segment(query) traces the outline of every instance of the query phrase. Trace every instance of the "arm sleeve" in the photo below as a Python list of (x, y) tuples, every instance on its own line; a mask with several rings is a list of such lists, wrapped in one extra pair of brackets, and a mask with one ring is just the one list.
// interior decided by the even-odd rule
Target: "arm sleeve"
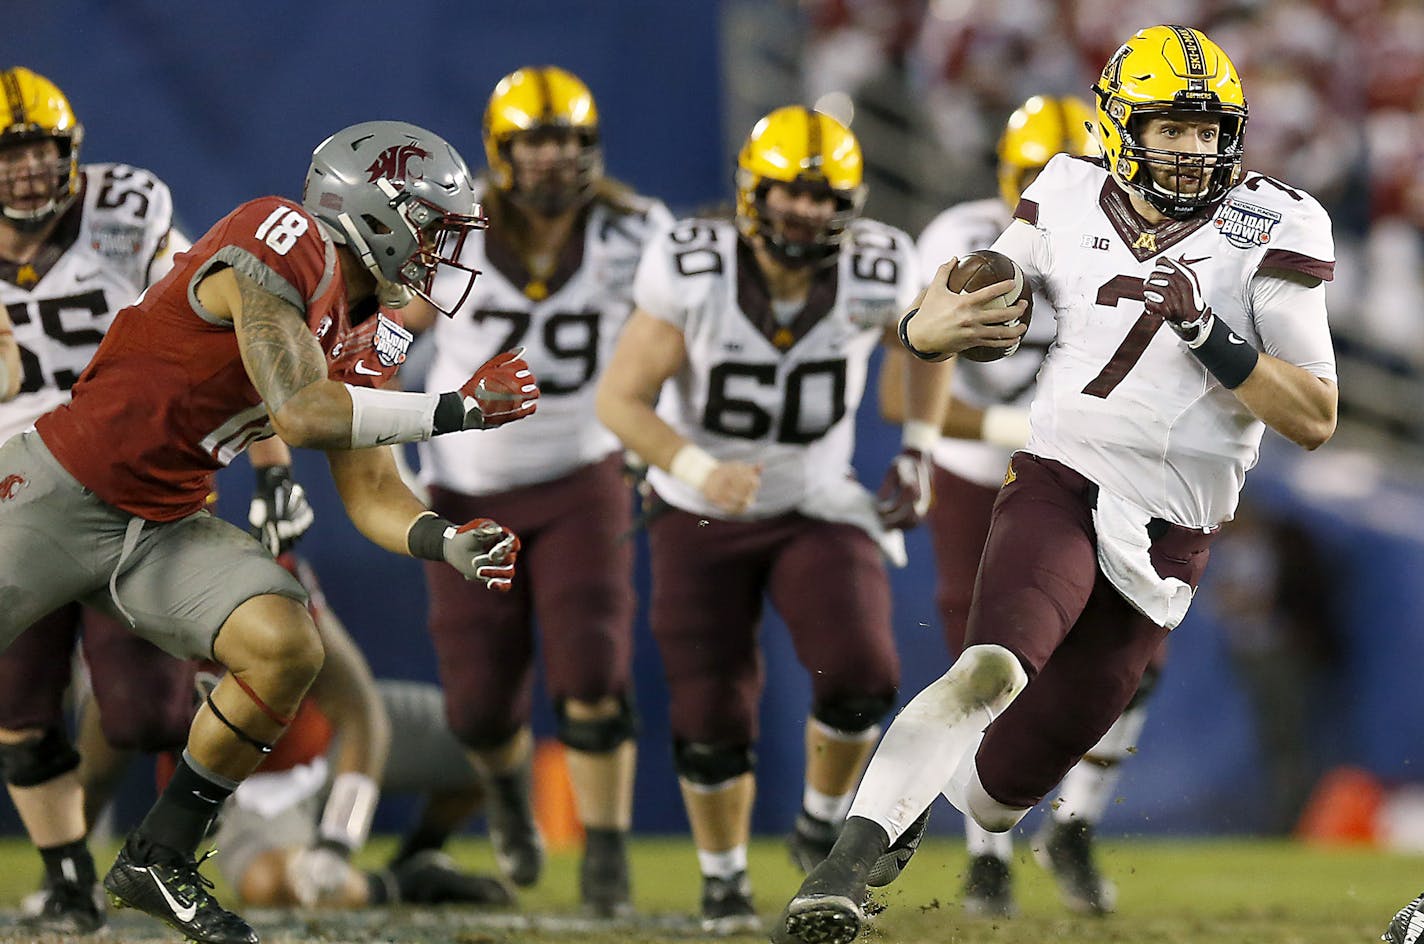
[(1044, 233), (1035, 226), (1016, 218), (994, 243), (991, 248), (1013, 259), (1032, 282), (1046, 278), (1048, 269), (1048, 249)]
[(1316, 376), (1333, 382), (1337, 381), (1336, 363), (1328, 325), (1324, 285), (1318, 282), (1308, 286), (1297, 278), (1286, 278), (1259, 271), (1251, 280), (1249, 294), (1252, 313), (1265, 353), (1298, 366)]

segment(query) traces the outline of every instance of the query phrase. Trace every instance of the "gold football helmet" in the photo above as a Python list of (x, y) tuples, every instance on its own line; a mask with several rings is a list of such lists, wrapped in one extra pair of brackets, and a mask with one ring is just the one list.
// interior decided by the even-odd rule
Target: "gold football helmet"
[(1086, 104), (1074, 97), (1033, 96), (1011, 115), (998, 143), (998, 180), (1001, 197), (1010, 210), (1014, 208), (1031, 179), (1058, 153), (1086, 156), (1098, 154), (1098, 147), (1090, 132), (1091, 114)]
[[(556, 66), (524, 67), (500, 79), (488, 101), (483, 123), (483, 139), (492, 185), (542, 214), (557, 215), (591, 196), (603, 172), (597, 108), (589, 89), (578, 77)], [(552, 182), (522, 192), (519, 188), (509, 147), (516, 136), (525, 135), (573, 135), (580, 146), (568, 184)]]
[[(1097, 129), (1107, 168), (1120, 184), (1140, 194), (1163, 214), (1179, 220), (1220, 199), (1241, 177), (1244, 133), (1248, 111), (1238, 73), (1226, 54), (1202, 32), (1184, 26), (1164, 25), (1143, 29), (1122, 45), (1107, 63), (1095, 88)], [(1137, 140), (1144, 118), (1168, 113), (1204, 114), (1220, 120), (1218, 154), (1203, 161), (1210, 171), (1207, 186), (1192, 194), (1165, 189), (1153, 180), (1148, 165), (1170, 166), (1203, 160), (1167, 149), (1143, 147)]]
[[(739, 154), (736, 176), (737, 198), (736, 221), (745, 238), (760, 237), (771, 251), (790, 264), (826, 262), (835, 256), (848, 224), (861, 212), (865, 198), (862, 152), (856, 137), (844, 124), (829, 115), (799, 105), (776, 109), (756, 123)], [(835, 212), (830, 220), (811, 241), (790, 241), (769, 218), (766, 202), (767, 190), (776, 183), (824, 190), (836, 199)]]
[[(0, 89), (4, 95), (0, 102), (0, 148), (40, 139), (52, 139), (58, 144), (59, 154), (54, 166), (54, 182), (49, 200), (41, 206), (23, 210), (10, 204), (0, 197), (0, 209), (8, 221), (23, 229), (37, 229), (70, 206), (80, 189), (79, 153), (83, 132), (66, 97), (50, 80), (26, 68), (17, 66), (0, 72)], [(0, 186), (12, 194), (10, 181), (0, 181)]]

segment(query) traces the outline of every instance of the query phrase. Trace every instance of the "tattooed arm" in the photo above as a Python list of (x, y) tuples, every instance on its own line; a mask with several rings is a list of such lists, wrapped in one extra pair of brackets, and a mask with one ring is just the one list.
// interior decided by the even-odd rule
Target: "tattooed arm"
[(352, 404), (344, 384), (328, 379), (326, 360), (300, 309), (259, 287), (256, 282), (228, 267), (204, 278), (197, 290), (198, 300), (211, 314), (232, 320), (245, 368), (266, 406), (277, 434), (291, 446), (324, 449), (345, 449), (351, 445)]

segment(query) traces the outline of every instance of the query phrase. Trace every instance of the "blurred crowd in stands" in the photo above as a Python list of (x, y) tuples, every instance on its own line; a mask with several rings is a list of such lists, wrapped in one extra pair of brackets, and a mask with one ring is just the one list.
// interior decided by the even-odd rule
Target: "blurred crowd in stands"
[[(1251, 113), (1246, 138), (1247, 166), (1311, 192), (1333, 217), (1339, 264), (1331, 300), (1332, 324), (1344, 355), (1393, 366), (1397, 374), (1424, 375), (1424, 122), (1424, 5), (1415, 0), (1096, 0), (802, 0), (811, 33), (802, 59), (807, 97), (814, 102), (837, 92), (850, 96), (865, 114), (865, 96), (885, 101), (884, 90), (895, 86), (939, 144), (930, 203), (945, 203), (992, 194), (992, 150), (1007, 115), (1028, 96), (1037, 93), (1090, 95), (1089, 87), (1124, 35), (1141, 26), (1177, 22), (1204, 29), (1230, 54), (1242, 76)], [(880, 214), (915, 231), (940, 207), (925, 207), (923, 220), (909, 198), (901, 211), (881, 203)], [(889, 178), (915, 179), (921, 172), (890, 169)]]

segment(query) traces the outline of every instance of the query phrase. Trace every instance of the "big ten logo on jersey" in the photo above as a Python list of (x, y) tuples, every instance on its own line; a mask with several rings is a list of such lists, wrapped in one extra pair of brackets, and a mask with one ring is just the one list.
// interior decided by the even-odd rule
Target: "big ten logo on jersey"
[[(599, 367), (600, 311), (538, 313), (516, 310), (479, 309), (471, 316), (477, 324), (504, 328), (493, 352), (505, 352), (522, 346), (528, 348), (527, 359), (535, 363), (541, 394), (545, 396), (573, 394), (583, 389), (595, 376)], [(536, 343), (542, 346), (542, 352), (532, 349)], [(539, 327), (531, 331), (537, 316)]]
[(103, 337), (111, 310), (103, 290), (97, 288), (83, 293), (5, 306), (15, 328), (23, 374), (20, 394), (33, 393), (48, 385), (64, 391), (71, 388)]
[(896, 308), (896, 291), (901, 271), (895, 254), (899, 248), (895, 235), (856, 226), (851, 235), (850, 283), (843, 288), (845, 309), (850, 320), (861, 327), (876, 327), (884, 324)]
[(386, 367), (396, 367), (403, 363), (406, 359), (408, 349), (413, 340), (413, 334), (402, 326), (397, 324), (379, 312), (373, 346), (379, 362)]

